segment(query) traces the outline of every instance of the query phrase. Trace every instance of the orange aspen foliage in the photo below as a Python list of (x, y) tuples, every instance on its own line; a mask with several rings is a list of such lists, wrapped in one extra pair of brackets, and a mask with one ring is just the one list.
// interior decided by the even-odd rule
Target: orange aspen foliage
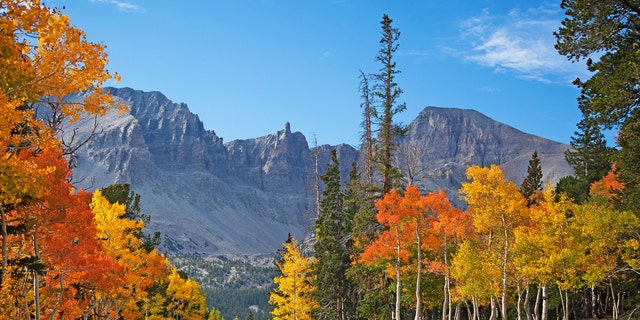
[[(32, 206), (55, 207), (54, 202), (59, 201), (52, 192), (69, 193), (68, 186), (56, 191), (45, 187), (47, 176), (60, 168), (46, 162), (36, 160), (45, 157), (41, 154), (58, 148), (60, 144), (54, 136), (54, 129), (35, 117), (36, 110), (40, 107), (55, 108), (57, 113), (64, 118), (75, 120), (84, 114), (102, 115), (113, 103), (112, 98), (101, 90), (100, 86), (109, 79), (119, 80), (117, 74), (111, 74), (106, 70), (107, 58), (103, 45), (88, 42), (83, 32), (70, 24), (67, 17), (58, 11), (46, 7), (38, 0), (29, 1), (9, 0), (0, 2), (0, 51), (2, 55), (0, 62), (0, 227), (2, 242), (2, 263), (0, 269), (1, 300), (8, 301), (6, 293), (11, 291), (11, 286), (4, 283), (9, 280), (9, 251), (16, 248), (9, 245), (10, 240), (9, 229), (20, 226), (44, 228), (47, 222), (37, 220), (46, 216), (43, 211), (39, 213), (22, 210), (18, 207), (27, 205)], [(77, 104), (64, 103), (61, 98), (76, 92), (86, 92), (86, 100)], [(38, 237), (34, 237), (33, 246), (37, 247)], [(38, 252), (32, 248), (30, 254)], [(26, 297), (27, 293), (22, 291), (22, 296)], [(33, 295), (38, 294), (37, 286)]]
[(374, 242), (366, 248), (360, 256), (359, 262), (369, 265), (384, 263), (387, 267), (387, 271), (391, 277), (396, 279), (396, 314), (400, 313), (401, 289), (401, 282), (403, 265), (407, 264), (412, 256), (412, 249), (415, 247), (417, 256), (415, 268), (416, 280), (416, 313), (419, 314), (422, 310), (420, 287), (423, 261), (422, 254), (423, 248), (436, 247), (440, 244), (434, 245), (439, 240), (426, 232), (434, 219), (427, 205), (434, 201), (422, 196), (416, 186), (407, 186), (403, 198), (393, 189), (375, 204), (379, 212), (376, 217), (379, 223), (389, 229), (382, 232)]
[(616, 191), (622, 189), (623, 186), (621, 182), (617, 180), (615, 172), (615, 164), (611, 171), (608, 172), (601, 180), (593, 182), (591, 185), (589, 194), (593, 202), (606, 203), (613, 207), (613, 200)]
[[(92, 195), (82, 192), (75, 194), (68, 180), (71, 174), (59, 148), (45, 148), (31, 162), (40, 167), (47, 166), (49, 173), (42, 177), (43, 195), (38, 199), (29, 199), (18, 206), (8, 214), (8, 225), (16, 227), (21, 225), (26, 231), (8, 237), (9, 247), (7, 259), (15, 260), (27, 257), (33, 257), (34, 261), (22, 267), (25, 279), (31, 278), (34, 284), (28, 291), (14, 292), (8, 301), (24, 300), (33, 303), (36, 310), (14, 310), (13, 314), (35, 312), (43, 316), (52, 317), (62, 314), (70, 316), (81, 317), (90, 304), (89, 294), (98, 288), (104, 290), (122, 283), (113, 270), (118, 270), (119, 265), (101, 252), (100, 245), (95, 238), (96, 230), (89, 204)], [(3, 289), (8, 289), (12, 286), (3, 282)], [(5, 306), (0, 306), (0, 313), (6, 312)]]

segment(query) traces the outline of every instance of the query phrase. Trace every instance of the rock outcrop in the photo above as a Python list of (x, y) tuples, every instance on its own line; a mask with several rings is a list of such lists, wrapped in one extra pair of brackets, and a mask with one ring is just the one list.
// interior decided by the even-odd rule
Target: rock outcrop
[[(292, 132), (288, 122), (281, 131), (252, 139), (225, 142), (212, 131), (206, 130), (197, 115), (190, 112), (185, 104), (174, 103), (158, 92), (143, 92), (127, 88), (117, 89), (110, 88), (109, 92), (130, 107), (129, 113), (121, 115), (114, 111), (101, 118), (99, 132), (78, 154), (78, 166), (74, 171), (75, 186), (91, 190), (115, 183), (129, 183), (134, 191), (141, 195), (142, 210), (153, 217), (148, 230), (162, 232), (162, 250), (211, 254), (246, 254), (275, 252), (290, 233), (301, 239), (310, 231), (314, 215), (314, 197), (315, 151), (300, 132)], [(426, 191), (442, 188), (455, 200), (467, 166), (471, 164), (489, 165), (494, 163), (502, 166), (507, 177), (520, 184), (526, 173), (526, 167), (534, 149), (538, 151), (546, 180), (554, 181), (571, 172), (561, 153), (569, 146), (524, 133), (488, 118), (475, 111), (428, 107), (412, 122), (406, 137), (398, 141), (399, 151), (418, 149), (417, 161), (405, 161), (403, 165), (411, 165), (417, 172), (414, 182)], [(351, 164), (358, 161), (358, 151), (349, 145), (323, 146), (317, 148), (321, 174), (326, 169), (331, 149), (337, 148), (343, 179), (347, 179)], [(91, 131), (93, 119), (87, 118), (73, 124), (65, 131), (85, 135)]]

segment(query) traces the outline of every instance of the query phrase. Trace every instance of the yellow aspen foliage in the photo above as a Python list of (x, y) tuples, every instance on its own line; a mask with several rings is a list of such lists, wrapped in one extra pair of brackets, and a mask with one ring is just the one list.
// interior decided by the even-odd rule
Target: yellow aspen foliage
[(312, 296), (315, 289), (311, 284), (312, 260), (302, 255), (298, 247), (298, 242), (291, 236), (284, 244), (283, 249), (279, 252), (281, 260), (275, 262), (280, 274), (274, 278), (275, 289), (269, 294), (269, 303), (273, 306), (272, 315), (274, 320), (308, 320), (312, 319), (311, 312), (319, 306)]
[(208, 310), (206, 306), (206, 296), (197, 282), (185, 276), (183, 277), (172, 265), (168, 280), (167, 294), (168, 298), (167, 312), (172, 319), (182, 319), (187, 320), (206, 319), (208, 315)]
[(540, 285), (548, 286), (557, 281), (563, 281), (569, 284), (568, 274), (561, 269), (570, 263), (575, 264), (575, 257), (570, 251), (578, 252), (583, 249), (571, 229), (570, 221), (567, 217), (571, 215), (576, 210), (576, 206), (565, 194), (561, 194), (557, 197), (549, 185), (543, 193), (543, 200), (536, 206), (532, 206), (529, 212), (530, 224), (518, 227), (515, 231), (515, 264), (520, 276), (528, 282)]
[(515, 270), (513, 264), (512, 249), (514, 241), (514, 230), (518, 227), (527, 223), (527, 201), (513, 182), (505, 180), (501, 169), (495, 164), (490, 167), (471, 166), (467, 170), (466, 175), (471, 182), (462, 183), (460, 191), (462, 199), (468, 203), (471, 214), (472, 224), (478, 234), (482, 238), (483, 246), (487, 250), (486, 255), (489, 259), (485, 262), (495, 264), (488, 269), (500, 268), (501, 274), (492, 280), (491, 283), (500, 282), (500, 295), (496, 295), (495, 299), (499, 298), (501, 303), (500, 311), (502, 318), (507, 318), (507, 312), (508, 291)]
[[(87, 41), (85, 32), (69, 23), (69, 17), (58, 10), (48, 8), (39, 0), (27, 1), (11, 0), (0, 3), (3, 14), (0, 18), (0, 26), (5, 26), (0, 45), (13, 59), (0, 62), (7, 64), (5, 85), (1, 88), (0, 93), (11, 99), (16, 99), (26, 102), (44, 101), (62, 104), (62, 113), (75, 120), (79, 118), (82, 112), (93, 114), (104, 114), (107, 107), (113, 104), (112, 98), (100, 89), (101, 85), (109, 79), (119, 80), (119, 75), (110, 73), (106, 68), (108, 61), (104, 45)], [(89, 91), (84, 103), (76, 104), (62, 103), (62, 99), (69, 93)]]
[(105, 305), (117, 300), (120, 311), (125, 318), (140, 316), (141, 311), (138, 305), (139, 302), (148, 305), (149, 299), (146, 290), (155, 283), (156, 279), (166, 277), (168, 263), (165, 258), (159, 255), (156, 250), (148, 252), (144, 249), (142, 240), (134, 235), (144, 228), (144, 222), (123, 218), (126, 209), (125, 205), (117, 203), (111, 204), (98, 189), (92, 197), (91, 207), (95, 215), (97, 231), (97, 237), (102, 243), (102, 247), (106, 254), (123, 265), (124, 269), (123, 277), (127, 285), (123, 287), (117, 292), (101, 297)]
[(575, 233), (580, 235), (585, 254), (579, 257), (579, 264), (583, 272), (581, 276), (582, 280), (590, 286), (598, 284), (622, 267), (620, 264), (621, 260), (633, 267), (637, 262), (637, 258), (633, 259), (627, 246), (630, 240), (638, 234), (633, 231), (638, 229), (639, 223), (637, 216), (628, 211), (619, 211), (606, 206), (599, 205), (592, 203), (586, 203), (577, 207), (575, 214)]

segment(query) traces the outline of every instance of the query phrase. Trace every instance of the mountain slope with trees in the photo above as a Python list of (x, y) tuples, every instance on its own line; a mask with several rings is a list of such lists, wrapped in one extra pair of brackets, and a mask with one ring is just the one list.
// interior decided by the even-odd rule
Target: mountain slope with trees
[[(163, 250), (211, 254), (234, 253), (273, 253), (290, 231), (297, 239), (303, 239), (315, 219), (313, 182), (314, 158), (306, 137), (287, 124), (283, 130), (261, 137), (224, 143), (214, 132), (205, 130), (195, 114), (190, 113), (186, 105), (174, 103), (158, 92), (146, 92), (125, 88), (119, 89), (111, 88), (107, 91), (131, 109), (122, 116), (113, 110), (101, 118), (98, 131), (90, 142), (78, 151), (78, 167), (74, 169), (77, 185), (88, 189), (104, 187), (116, 183), (128, 183), (141, 197), (142, 212), (152, 215), (149, 232), (161, 231)], [(464, 178), (466, 165), (495, 162), (503, 167), (506, 176), (519, 183), (523, 180), (529, 159), (534, 149), (539, 153), (545, 181), (557, 182), (557, 178), (571, 174), (571, 170), (562, 157), (567, 145), (526, 134), (471, 110), (428, 107), (408, 127), (407, 135), (397, 142), (398, 150), (419, 149), (418, 157), (412, 163), (399, 165), (401, 171), (408, 165), (420, 170), (414, 183), (426, 190), (446, 189), (452, 201), (457, 202), (456, 192)], [(358, 150), (348, 145), (341, 145), (337, 147), (342, 181), (347, 181), (351, 164), (359, 160)], [(78, 136), (86, 135), (92, 130), (93, 122), (86, 118), (66, 129), (66, 133), (76, 130)], [(321, 145), (319, 149), (319, 172), (324, 172), (329, 161), (331, 146)]]

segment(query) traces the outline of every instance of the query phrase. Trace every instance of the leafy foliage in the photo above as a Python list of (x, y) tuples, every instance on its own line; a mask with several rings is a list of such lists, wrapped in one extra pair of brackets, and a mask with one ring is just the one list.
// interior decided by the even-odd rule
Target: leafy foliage
[(312, 319), (311, 315), (312, 311), (318, 307), (318, 303), (314, 300), (312, 295), (315, 289), (311, 284), (311, 259), (303, 256), (300, 251), (297, 240), (290, 236), (284, 244), (283, 249), (279, 252), (280, 260), (276, 260), (276, 266), (279, 271), (279, 275), (274, 278), (275, 289), (269, 294), (269, 302), (273, 307), (272, 314), (274, 320), (283, 319), (290, 320), (301, 319), (299, 320)]

